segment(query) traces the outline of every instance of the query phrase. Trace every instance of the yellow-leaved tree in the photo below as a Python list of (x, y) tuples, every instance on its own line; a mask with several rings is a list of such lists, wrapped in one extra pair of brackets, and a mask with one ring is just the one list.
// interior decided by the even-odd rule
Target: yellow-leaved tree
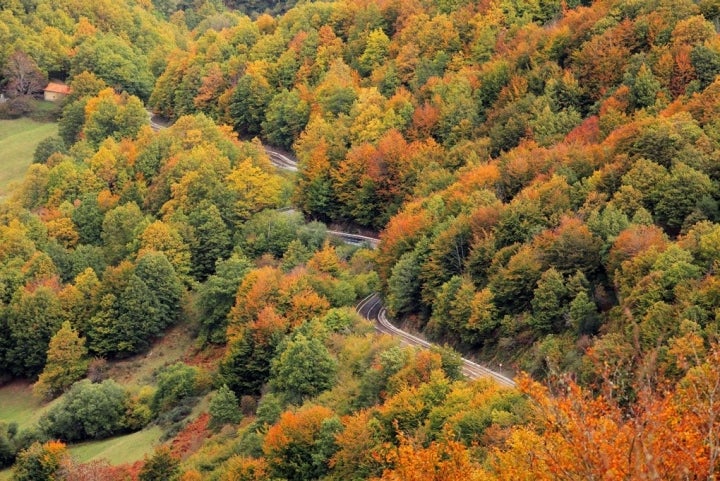
[(79, 336), (78, 332), (71, 326), (70, 322), (65, 321), (55, 335), (51, 338), (47, 353), (47, 361), (43, 370), (33, 388), (33, 393), (42, 399), (49, 400), (59, 395), (87, 373), (88, 366), (87, 349), (85, 345), (85, 339)]
[(279, 178), (254, 165), (249, 157), (241, 162), (237, 166), (227, 178), (231, 190), (235, 196), (235, 216), (241, 221), (245, 221), (254, 214), (264, 209), (278, 206), (280, 201), (281, 187)]

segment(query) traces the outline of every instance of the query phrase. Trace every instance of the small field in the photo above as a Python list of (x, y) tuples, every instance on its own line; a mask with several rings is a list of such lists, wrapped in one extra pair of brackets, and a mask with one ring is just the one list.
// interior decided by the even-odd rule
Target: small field
[[(45, 409), (41, 408), (40, 404), (32, 395), (31, 384), (26, 381), (15, 381), (0, 388), (0, 421), (7, 422), (16, 422), (21, 429), (33, 424)], [(7, 481), (11, 479), (12, 469), (0, 470), (0, 481)]]
[(57, 133), (57, 123), (41, 123), (25, 118), (13, 120), (0, 120), (0, 197), (5, 196), (7, 187), (10, 183), (21, 179), (32, 161), (33, 154), (38, 143), (42, 140)]
[[(85, 462), (98, 459), (106, 459), (113, 465), (131, 463), (142, 459), (146, 454), (151, 453), (159, 441), (163, 431), (156, 426), (138, 432), (103, 440), (82, 443), (68, 446), (74, 458), (81, 462)], [(36, 423), (42, 414), (48, 410), (57, 400), (51, 403), (43, 405), (32, 396), (31, 384), (26, 381), (16, 381), (0, 388), (0, 421), (11, 422), (17, 422), (21, 430), (29, 427)], [(10, 478), (10, 470), (0, 471), (0, 481)]]
[(46, 410), (49, 405), (42, 405), (32, 394), (31, 384), (26, 381), (16, 381), (0, 388), (0, 421), (4, 421), (9, 423), (16, 422), (21, 429), (28, 427), (38, 420), (41, 414)]
[(179, 324), (169, 329), (160, 339), (156, 340), (151, 349), (146, 353), (140, 354), (124, 360), (111, 363), (108, 377), (127, 387), (144, 385), (153, 383), (153, 373), (162, 367), (183, 360), (192, 346), (193, 341), (188, 326), (184, 324)]
[[(160, 428), (155, 426), (135, 433), (103, 440), (83, 443), (69, 446), (69, 450), (74, 459), (83, 463), (91, 461), (104, 459), (112, 465), (130, 464), (143, 459), (146, 455), (151, 454), (159, 443), (162, 432)], [(0, 481), (10, 481), (12, 473), (12, 469), (0, 470)]]
[(152, 453), (162, 434), (161, 428), (155, 426), (131, 434), (98, 441), (86, 442), (69, 446), (70, 453), (76, 460), (83, 463), (95, 460), (106, 459), (111, 465), (128, 464), (143, 459), (146, 454)]

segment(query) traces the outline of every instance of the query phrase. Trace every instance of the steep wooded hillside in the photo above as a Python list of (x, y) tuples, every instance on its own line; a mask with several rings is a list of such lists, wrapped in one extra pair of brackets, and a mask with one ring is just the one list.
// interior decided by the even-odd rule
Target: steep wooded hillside
[[(718, 214), (717, 136), (713, 109), (720, 54), (713, 3), (599, 1), (590, 6), (554, 3), (470, 2), (365, 2), (306, 3), (277, 19), (239, 20), (238, 26), (204, 33), (167, 65), (150, 103), (170, 117), (200, 110), (248, 136), (259, 135), (271, 143), (294, 149), (301, 161), (296, 201), (306, 214), (325, 220), (348, 220), (384, 231), (378, 266), (392, 314), (411, 317), (432, 336), (473, 349), (529, 352), (520, 365), (537, 374), (570, 368), (579, 373), (582, 354), (597, 333), (617, 333), (643, 323), (653, 305), (671, 318), (687, 318), (703, 327), (715, 312), (697, 308), (713, 264), (698, 247), (713, 230)], [(676, 265), (681, 257), (691, 269), (663, 284), (652, 301), (637, 302), (630, 293), (641, 279), (663, 277), (661, 265)], [(656, 254), (642, 273), (630, 267), (637, 255), (654, 245)], [(652, 326), (648, 346), (665, 342), (675, 331)], [(693, 315), (684, 314), (686, 304), (693, 304)]]
[[(131, 479), (359, 479), (705, 479), (718, 468), (718, 315), (720, 91), (720, 8), (715, 0), (574, 2), (342, 0), (302, 3), (277, 16), (248, 16), (214, 1), (130, 3), (2, 2), (0, 61), (7, 91), (15, 99), (34, 94), (47, 76), (67, 79), (73, 92), (63, 105), (58, 137), (41, 142), (29, 173), (0, 210), (0, 368), (10, 376), (33, 378), (38, 397), (59, 399), (29, 431), (0, 422), (0, 465), (16, 464), (15, 479), (38, 479), (38, 470), (84, 480), (84, 470)], [(458, 355), (448, 347), (419, 352), (378, 334), (351, 309), (359, 299), (380, 289), (391, 317), (426, 336), (473, 356), (522, 370), (517, 390), (462, 379)], [(161, 427), (171, 444), (135, 467), (86, 466), (70, 460), (62, 444), (136, 431), (151, 423)], [(188, 327), (197, 344), (178, 361), (159, 368), (149, 384), (128, 387), (99, 374), (97, 356), (113, 362), (149, 349), (153, 340), (178, 323)], [(381, 233), (377, 251), (332, 243), (319, 220), (350, 223)], [(258, 139), (297, 155), (298, 176), (273, 170)], [(156, 133), (149, 126), (146, 105), (173, 122)], [(86, 415), (85, 407), (104, 404), (97, 417)], [(261, 2), (228, 5), (260, 11)]]

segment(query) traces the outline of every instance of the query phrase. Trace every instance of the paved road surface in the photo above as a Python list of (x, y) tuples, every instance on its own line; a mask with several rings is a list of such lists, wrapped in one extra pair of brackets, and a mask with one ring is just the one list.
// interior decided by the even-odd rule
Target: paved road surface
[(156, 132), (160, 130), (166, 129), (170, 125), (167, 120), (163, 120), (158, 116), (154, 114), (151, 110), (147, 109), (146, 110), (149, 120), (149, 124), (152, 130)]
[(378, 238), (355, 234), (350, 233), (342, 231), (332, 230), (328, 230), (327, 232), (329, 235), (337, 237), (343, 240), (345, 243), (359, 246), (363, 245), (367, 245), (373, 249), (377, 247), (380, 241)]
[(297, 160), (291, 156), (287, 154), (281, 152), (274, 148), (264, 145), (263, 147), (270, 159), (272, 164), (278, 168), (285, 170), (296, 172), (298, 171)]
[[(412, 346), (427, 348), (432, 347), (432, 344), (425, 340), (401, 330), (393, 325), (388, 319), (386, 310), (379, 295), (374, 293), (362, 300), (357, 306), (357, 310), (363, 317), (374, 322), (376, 329), (381, 332), (391, 335), (400, 339), (402, 343)], [(462, 371), (464, 375), (471, 379), (476, 379), (484, 377), (491, 377), (500, 384), (507, 387), (515, 387), (515, 382), (511, 379), (500, 373), (492, 370), (467, 359), (463, 358), (463, 366)]]

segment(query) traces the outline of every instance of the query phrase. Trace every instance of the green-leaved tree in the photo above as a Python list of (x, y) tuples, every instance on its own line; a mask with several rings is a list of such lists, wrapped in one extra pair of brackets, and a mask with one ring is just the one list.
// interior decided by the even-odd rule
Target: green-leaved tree
[(210, 424), (211, 428), (216, 429), (228, 424), (237, 424), (242, 418), (242, 413), (240, 410), (237, 396), (227, 385), (223, 385), (211, 399), (209, 407), (209, 412), (211, 417)]
[(294, 339), (288, 342), (271, 363), (271, 374), (270, 385), (276, 390), (284, 393), (288, 402), (300, 404), (305, 399), (313, 397), (332, 387), (336, 379), (337, 363), (323, 343), (317, 338), (308, 338), (299, 333)]

